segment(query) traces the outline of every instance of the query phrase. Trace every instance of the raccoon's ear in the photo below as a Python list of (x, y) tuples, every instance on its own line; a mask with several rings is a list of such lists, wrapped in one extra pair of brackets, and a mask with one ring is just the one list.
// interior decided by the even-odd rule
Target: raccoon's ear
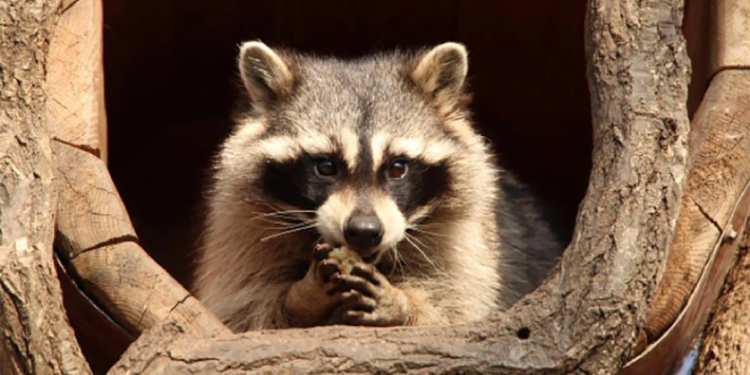
[(428, 95), (433, 99), (438, 107), (453, 108), (459, 100), (468, 69), (468, 60), (466, 48), (462, 44), (449, 42), (437, 46), (418, 57), (410, 74), (413, 81)]
[(294, 77), (289, 68), (282, 58), (264, 43), (257, 41), (244, 42), (241, 47), (239, 61), (239, 68), (242, 79), (253, 103), (261, 108), (266, 107), (278, 99), (290, 94), (294, 83)]

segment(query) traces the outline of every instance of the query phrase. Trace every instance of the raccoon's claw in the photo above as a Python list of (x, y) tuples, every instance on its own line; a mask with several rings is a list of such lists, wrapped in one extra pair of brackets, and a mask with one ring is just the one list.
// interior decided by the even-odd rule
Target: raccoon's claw
[(401, 325), (407, 322), (409, 314), (409, 302), (407, 297), (403, 292), (389, 283), (386, 277), (379, 272), (372, 264), (358, 263), (353, 268), (351, 274), (336, 274), (331, 277), (332, 281), (338, 285), (338, 289), (342, 291), (341, 298), (342, 307), (341, 318), (343, 323), (353, 325), (378, 326), (388, 326)]
[(341, 322), (350, 325), (373, 326), (392, 326), (403, 325), (407, 323), (407, 316), (401, 307), (395, 306), (389, 302), (377, 302), (370, 298), (361, 295), (357, 296), (354, 290), (351, 295), (347, 295), (354, 307), (348, 308), (345, 303), (341, 312)]
[(350, 325), (358, 325), (369, 326), (376, 325), (375, 320), (372, 313), (359, 310), (344, 310), (342, 313), (342, 323)]
[(377, 304), (375, 300), (372, 298), (365, 296), (361, 293), (355, 290), (351, 290), (343, 293), (341, 297), (343, 307), (348, 311), (357, 311), (372, 312), (375, 308)]
[(312, 257), (315, 262), (319, 262), (327, 258), (328, 254), (333, 250), (333, 247), (325, 243), (320, 243), (315, 245), (313, 249)]
[(353, 266), (351, 274), (353, 275), (361, 277), (367, 280), (376, 285), (383, 285), (388, 284), (388, 282), (384, 275), (381, 274), (374, 265), (366, 263), (358, 263)]
[(369, 297), (377, 298), (380, 296), (381, 292), (380, 288), (369, 280), (353, 274), (348, 275), (339, 273), (332, 276), (330, 280), (338, 285), (338, 289), (344, 291), (351, 290), (355, 290)]
[(325, 284), (331, 281), (331, 277), (335, 274), (339, 272), (338, 262), (334, 260), (326, 259), (327, 260), (320, 261), (317, 266), (317, 274), (318, 280)]

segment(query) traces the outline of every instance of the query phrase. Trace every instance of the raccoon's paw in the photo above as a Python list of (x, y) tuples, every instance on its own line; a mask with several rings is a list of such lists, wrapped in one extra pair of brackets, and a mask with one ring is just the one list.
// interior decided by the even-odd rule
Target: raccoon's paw
[(327, 244), (322, 243), (315, 246), (313, 250), (313, 261), (307, 276), (311, 277), (316, 285), (321, 286), (329, 296), (336, 292), (336, 284), (331, 281), (331, 277), (340, 271), (341, 267), (340, 260), (329, 256), (334, 250), (334, 248)]
[(319, 244), (313, 249), (312, 262), (305, 277), (291, 285), (284, 302), (286, 311), (297, 324), (303, 326), (310, 326), (322, 324), (327, 316), (340, 302), (340, 292), (337, 288), (338, 284), (332, 281), (332, 276), (338, 273), (340, 266), (337, 260), (327, 258), (332, 248), (325, 244)]
[(350, 274), (336, 274), (331, 277), (338, 284), (340, 289), (345, 291), (341, 294), (342, 307), (341, 318), (343, 323), (351, 325), (376, 326), (394, 326), (407, 324), (410, 316), (410, 304), (407, 295), (399, 289), (391, 285), (387, 278), (378, 271), (372, 264), (358, 263), (353, 268)]

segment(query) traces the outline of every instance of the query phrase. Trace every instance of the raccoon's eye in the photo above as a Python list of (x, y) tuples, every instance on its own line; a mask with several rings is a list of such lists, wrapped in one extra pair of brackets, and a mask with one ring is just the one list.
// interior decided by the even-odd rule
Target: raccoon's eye
[(316, 162), (316, 171), (319, 175), (329, 177), (337, 175), (337, 168), (335, 164), (332, 160), (328, 159), (323, 159)]
[(387, 174), (388, 174), (388, 178), (393, 179), (401, 179), (407, 174), (408, 168), (407, 162), (404, 160), (397, 160), (392, 162), (388, 169)]

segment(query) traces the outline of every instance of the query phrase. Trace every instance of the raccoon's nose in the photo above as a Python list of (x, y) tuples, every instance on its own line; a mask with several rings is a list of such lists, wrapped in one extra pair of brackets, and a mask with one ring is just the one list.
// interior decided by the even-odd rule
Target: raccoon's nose
[[(349, 246), (361, 253), (370, 250), (380, 244), (383, 236), (383, 226), (379, 219), (374, 215), (353, 215), (348, 221), (344, 229), (344, 237)], [(365, 256), (368, 254), (361, 254)]]

